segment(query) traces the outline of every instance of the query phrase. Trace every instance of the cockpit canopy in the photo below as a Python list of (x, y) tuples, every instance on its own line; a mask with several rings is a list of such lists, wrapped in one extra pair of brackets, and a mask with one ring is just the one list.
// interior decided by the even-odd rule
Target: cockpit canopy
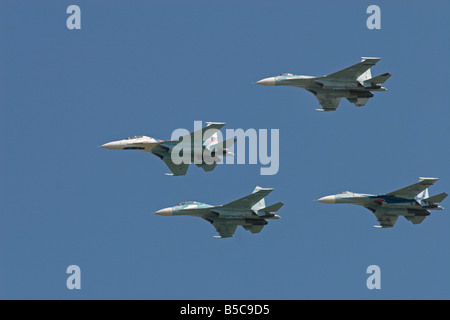
[(355, 193), (348, 191), (344, 191), (337, 194), (350, 194), (348, 195), (353, 194)]
[(196, 204), (199, 202), (193, 201), (188, 201), (186, 202), (182, 202), (177, 205), (177, 206), (181, 206), (191, 204)]
[(142, 138), (145, 136), (133, 136), (132, 137), (128, 137), (124, 140), (138, 139), (136, 138)]
[(289, 73), (283, 73), (278, 76), (292, 76), (295, 74)]

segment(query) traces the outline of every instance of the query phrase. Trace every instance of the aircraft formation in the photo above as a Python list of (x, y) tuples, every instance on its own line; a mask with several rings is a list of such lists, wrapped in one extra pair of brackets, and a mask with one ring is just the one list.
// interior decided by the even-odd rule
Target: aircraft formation
[[(171, 173), (165, 175), (182, 176), (186, 175), (189, 165), (193, 163), (206, 172), (212, 172), (223, 156), (235, 156), (229, 150), (237, 140), (234, 138), (219, 142), (217, 133), (226, 123), (208, 121), (206, 127), (175, 139), (166, 141), (146, 136), (135, 136), (120, 140), (105, 143), (101, 147), (114, 150), (134, 150), (147, 152), (156, 155), (167, 165)], [(372, 77), (371, 68), (382, 58), (363, 57), (361, 62), (331, 74), (317, 77), (287, 73), (258, 80), (257, 84), (265, 86), (289, 86), (304, 89), (314, 94), (322, 108), (315, 110), (322, 111), (336, 111), (343, 97), (358, 107), (364, 106), (373, 96), (375, 92), (388, 90), (382, 86), (392, 75), (387, 73)], [(400, 215), (414, 224), (420, 224), (431, 214), (429, 210), (444, 210), (439, 204), (449, 195), (445, 192), (429, 197), (428, 188), (439, 179), (420, 177), (418, 182), (401, 189), (382, 195), (361, 194), (347, 191), (319, 198), (317, 202), (337, 204), (342, 203), (362, 206), (373, 212), (379, 223), (375, 228), (392, 228)], [(202, 218), (212, 224), (218, 233), (217, 238), (228, 238), (233, 236), (238, 225), (253, 233), (259, 233), (269, 220), (282, 218), (275, 213), (285, 204), (280, 202), (266, 207), (264, 198), (275, 189), (256, 187), (252, 194), (226, 204), (215, 206), (195, 201), (184, 202), (174, 206), (161, 209), (154, 213), (163, 216), (179, 216), (184, 215)], [(179, 154), (181, 149), (186, 154), (182, 161), (175, 161), (174, 155)], [(195, 137), (202, 137), (198, 144)]]

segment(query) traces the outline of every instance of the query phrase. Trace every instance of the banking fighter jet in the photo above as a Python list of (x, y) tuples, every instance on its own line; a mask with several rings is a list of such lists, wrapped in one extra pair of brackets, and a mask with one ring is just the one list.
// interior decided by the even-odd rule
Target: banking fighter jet
[(244, 229), (248, 230), (252, 233), (259, 233), (268, 222), (269, 219), (278, 219), (281, 217), (275, 214), (283, 205), (281, 201), (273, 205), (266, 207), (264, 198), (274, 189), (266, 188), (256, 187), (252, 194), (232, 202), (222, 205), (216, 206), (194, 201), (181, 203), (173, 207), (165, 208), (155, 212), (156, 214), (164, 216), (177, 216), (184, 215), (198, 217), (202, 218), (211, 223), (216, 229), (219, 234), (216, 238), (223, 238), (232, 237), (238, 225), (241, 225)]
[(414, 224), (421, 224), (425, 218), (430, 215), (430, 210), (444, 210), (439, 204), (449, 195), (447, 193), (443, 193), (430, 197), (428, 193), (428, 188), (439, 179), (435, 178), (425, 178), (421, 177), (418, 182), (404, 188), (382, 195), (375, 195), (355, 193), (347, 191), (334, 195), (326, 196), (316, 200), (323, 203), (340, 203), (360, 205), (368, 209), (374, 213), (380, 225), (373, 226), (379, 228), (388, 228), (394, 226), (399, 216), (403, 216)]
[(278, 76), (266, 78), (255, 83), (266, 86), (288, 86), (305, 89), (315, 95), (322, 107), (316, 111), (335, 111), (340, 103), (341, 98), (346, 98), (349, 102), (353, 103), (358, 107), (364, 106), (370, 98), (374, 97), (373, 91), (386, 91), (387, 89), (381, 86), (391, 75), (387, 73), (371, 78), (371, 68), (382, 58), (363, 57), (361, 62), (337, 72), (328, 75), (316, 77), (315, 76), (295, 75), (291, 73), (282, 74)]
[[(134, 136), (122, 140), (110, 142), (102, 145), (103, 148), (117, 150), (134, 150), (148, 152), (153, 154), (160, 158), (168, 167), (172, 173), (166, 175), (182, 176), (186, 174), (189, 164), (193, 162), (199, 167), (208, 172), (213, 170), (217, 164), (221, 160), (220, 156), (234, 156), (229, 150), (237, 139), (233, 138), (219, 142), (217, 140), (217, 131), (223, 127), (226, 123), (207, 122), (207, 126), (201, 129), (175, 140), (164, 141), (146, 136)], [(187, 161), (174, 161), (171, 153), (176, 153), (181, 159), (183, 156), (183, 152), (187, 152)], [(195, 139), (202, 139), (196, 144)]]

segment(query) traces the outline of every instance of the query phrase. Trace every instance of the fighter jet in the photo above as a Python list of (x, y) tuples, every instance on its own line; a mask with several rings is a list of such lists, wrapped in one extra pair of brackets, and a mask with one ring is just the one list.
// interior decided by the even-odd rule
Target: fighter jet
[[(117, 141), (110, 142), (102, 145), (103, 148), (117, 150), (137, 150), (151, 153), (159, 157), (169, 168), (172, 173), (166, 175), (182, 176), (186, 174), (189, 164), (193, 162), (199, 167), (208, 172), (214, 170), (217, 163), (221, 161), (221, 156), (234, 156), (229, 150), (237, 139), (233, 138), (220, 142), (217, 141), (217, 131), (225, 125), (224, 123), (207, 122), (207, 126), (188, 135), (180, 137), (179, 139), (166, 141), (153, 138), (146, 136), (136, 136)], [(173, 161), (172, 153), (176, 153), (181, 160), (184, 151), (187, 155), (187, 160)], [(197, 147), (195, 141), (199, 137), (201, 140)]]
[(374, 213), (380, 225), (373, 226), (377, 228), (388, 228), (394, 226), (399, 216), (403, 216), (414, 224), (420, 224), (426, 217), (430, 215), (430, 210), (444, 210), (439, 204), (449, 195), (444, 193), (429, 197), (428, 188), (438, 180), (437, 178), (428, 178), (420, 177), (419, 182), (398, 190), (389, 193), (384, 195), (375, 195), (354, 193), (348, 191), (333, 195), (322, 197), (316, 201), (324, 203), (342, 203), (353, 204), (363, 206)]
[(155, 212), (156, 214), (164, 216), (176, 216), (185, 215), (203, 218), (212, 224), (220, 235), (214, 238), (225, 238), (232, 237), (238, 225), (241, 225), (244, 229), (248, 230), (252, 233), (259, 233), (268, 222), (267, 219), (280, 219), (280, 216), (275, 214), (283, 205), (281, 201), (273, 205), (266, 207), (264, 198), (274, 189), (266, 188), (256, 187), (252, 194), (232, 202), (222, 205), (216, 206), (194, 201), (181, 203), (173, 207), (165, 208)]
[(358, 107), (364, 106), (370, 98), (374, 97), (373, 91), (386, 91), (387, 89), (381, 86), (392, 74), (386, 73), (372, 78), (370, 68), (376, 64), (381, 58), (363, 57), (361, 62), (337, 72), (327, 75), (318, 77), (312, 76), (296, 75), (289, 73), (285, 73), (278, 76), (266, 78), (258, 81), (257, 84), (268, 86), (290, 86), (305, 89), (315, 95), (322, 107), (316, 111), (335, 111), (340, 103), (341, 98), (346, 98), (349, 102), (353, 103)]

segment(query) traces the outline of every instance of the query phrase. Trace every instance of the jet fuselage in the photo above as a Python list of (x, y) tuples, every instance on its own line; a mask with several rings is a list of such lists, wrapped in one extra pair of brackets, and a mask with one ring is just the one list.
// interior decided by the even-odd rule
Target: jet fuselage
[(316, 201), (324, 203), (339, 203), (360, 205), (365, 207), (370, 206), (377, 206), (389, 208), (404, 208), (441, 210), (444, 208), (435, 203), (429, 203), (424, 200), (408, 199), (385, 195), (378, 195), (364, 194), (349, 192), (345, 192), (339, 194), (327, 196), (321, 198)]
[[(258, 211), (252, 210), (249, 208), (221, 208), (221, 206), (214, 206), (207, 204), (199, 202), (193, 201), (187, 202), (181, 203), (175, 206), (162, 209), (155, 212), (155, 214), (166, 216), (175, 216), (186, 215), (191, 216), (204, 217), (210, 214), (214, 214), (217, 218), (230, 219), (242, 218), (249, 219), (255, 219), (268, 218), (277, 219), (281, 217), (273, 213), (265, 213), (259, 216)], [(200, 209), (206, 209), (204, 210), (198, 210)]]
[(101, 147), (108, 149), (117, 150), (135, 150), (140, 151), (151, 152), (154, 147), (160, 144), (164, 140), (161, 140), (146, 136), (134, 136), (136, 137), (131, 137), (124, 139), (116, 141), (109, 142), (102, 145)]
[(321, 94), (332, 94), (341, 97), (350, 98), (354, 96), (357, 97), (374, 97), (369, 91), (386, 91), (386, 88), (375, 84), (362, 82), (355, 80), (349, 81), (337, 79), (328, 79), (325, 77), (319, 77), (289, 74), (286, 74), (273, 77), (265, 78), (255, 83), (266, 86), (287, 86), (301, 88), (312, 91), (316, 91), (320, 90)]
[[(218, 162), (221, 160), (215, 156), (227, 156), (232, 155), (227, 148), (224, 148), (218, 152), (212, 151), (205, 152), (206, 148), (204, 145), (195, 146), (195, 144), (187, 145), (181, 145), (182, 149), (178, 150), (177, 148), (171, 149), (162, 145), (165, 141), (146, 136), (138, 136), (136, 137), (131, 137), (121, 140), (109, 142), (101, 146), (103, 148), (115, 150), (135, 150), (153, 153), (153, 149), (159, 145), (168, 155), (172, 152), (178, 152), (177, 155), (182, 159), (184, 151), (190, 152), (190, 161), (193, 162), (197, 160), (212, 162)], [(162, 153), (159, 149), (156, 155), (158, 156)]]

